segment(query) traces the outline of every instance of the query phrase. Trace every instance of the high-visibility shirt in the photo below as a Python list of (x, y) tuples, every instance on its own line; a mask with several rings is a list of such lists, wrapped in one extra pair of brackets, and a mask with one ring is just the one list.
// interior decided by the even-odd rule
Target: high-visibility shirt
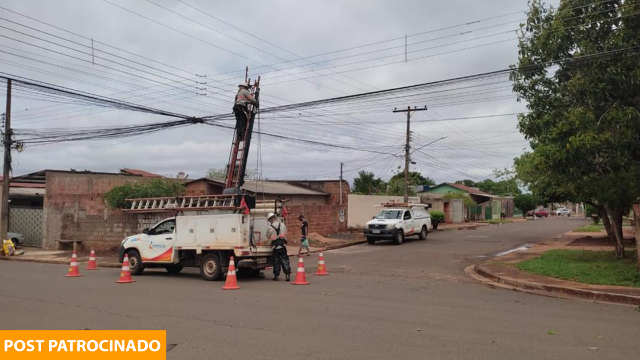
[(238, 92), (235, 99), (235, 105), (247, 106), (249, 102), (255, 105), (257, 104), (257, 101), (251, 93), (247, 89), (241, 88)]

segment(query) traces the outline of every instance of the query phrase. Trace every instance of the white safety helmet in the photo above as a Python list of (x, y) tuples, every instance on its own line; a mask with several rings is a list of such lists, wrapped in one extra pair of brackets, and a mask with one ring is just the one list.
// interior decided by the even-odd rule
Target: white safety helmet
[(272, 212), (267, 215), (267, 220), (270, 220), (271, 218), (277, 216)]

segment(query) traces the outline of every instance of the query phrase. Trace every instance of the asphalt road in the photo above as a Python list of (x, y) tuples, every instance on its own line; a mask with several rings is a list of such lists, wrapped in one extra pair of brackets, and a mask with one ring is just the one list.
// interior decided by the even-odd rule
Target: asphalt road
[[(162, 271), (152, 271), (136, 278), (137, 283), (122, 285), (114, 284), (120, 273), (115, 269), (101, 269), (78, 278), (64, 278), (67, 266), (0, 261), (0, 329), (166, 329), (168, 343), (177, 345), (167, 353), (168, 359), (473, 359), (639, 359), (640, 312), (631, 307), (552, 298), (488, 287), (465, 276), (462, 270), (469, 264), (505, 250), (557, 236), (582, 224), (584, 219), (547, 219), (467, 230), (431, 233), (426, 241), (409, 241), (401, 246), (386, 244), (356, 246), (324, 253), (331, 276), (321, 277), (309, 276), (310, 286), (293, 286), (283, 281), (275, 283), (266, 279), (241, 279), (241, 291), (221, 291), (222, 282), (203, 282), (195, 272), (170, 276)], [(308, 274), (317, 259), (306, 257)]]

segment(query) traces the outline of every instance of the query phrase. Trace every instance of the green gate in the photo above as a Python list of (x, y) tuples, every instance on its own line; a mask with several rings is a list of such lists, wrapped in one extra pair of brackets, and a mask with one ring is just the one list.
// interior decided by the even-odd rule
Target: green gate
[(483, 220), (482, 217), (482, 206), (480, 205), (473, 205), (468, 207), (469, 220), (472, 221), (478, 221)]
[(486, 205), (485, 208), (485, 220), (491, 220), (492, 218), (492, 209), (491, 205)]

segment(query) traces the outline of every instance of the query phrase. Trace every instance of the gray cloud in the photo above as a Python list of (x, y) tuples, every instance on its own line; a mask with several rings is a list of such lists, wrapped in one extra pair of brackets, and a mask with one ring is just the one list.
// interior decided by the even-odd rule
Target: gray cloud
[[(2, 34), (74, 55), (86, 61), (80, 61), (3, 38), (0, 44), (54, 58), (51, 62), (89, 72), (131, 84), (126, 85), (18, 58), (0, 52), (0, 61), (9, 61), (117, 89), (109, 90), (3, 63), (2, 71), (76, 89), (115, 97), (190, 115), (205, 115), (230, 112), (236, 83), (241, 79), (244, 66), (249, 65), (253, 74), (263, 74), (263, 106), (285, 103), (284, 99), (296, 102), (332, 97), (379, 89), (432, 81), (505, 68), (517, 60), (517, 49), (514, 41), (403, 63), (345, 73), (357, 81), (338, 75), (274, 84), (294, 77), (279, 77), (286, 73), (295, 73), (302, 77), (318, 75), (300, 68), (271, 73), (272, 68), (258, 66), (282, 61), (172, 14), (145, 1), (108, 0), (229, 51), (224, 51), (124, 11), (101, 0), (69, 0), (56, 2), (41, 0), (1, 0), (2, 6), (82, 35), (168, 65), (172, 68), (100, 45), (96, 48), (163, 70), (159, 72), (134, 63), (130, 66), (157, 74), (149, 75), (102, 60), (96, 63), (144, 76), (147, 80), (91, 64), (89, 56), (1, 29)], [(308, 56), (436, 29), (525, 9), (526, 0), (428, 2), (424, 1), (337, 1), (305, 2), (295, 1), (243, 2), (184, 0), (225, 21), (302, 56)], [(202, 176), (209, 167), (225, 167), (232, 134), (212, 127), (194, 126), (171, 130), (139, 138), (30, 147), (16, 157), (14, 172), (20, 174), (47, 168), (115, 171), (122, 167), (133, 167), (168, 175), (184, 171), (195, 177)], [(414, 168), (439, 181), (452, 181), (465, 177), (459, 173), (467, 173), (482, 178), (491, 175), (491, 169), (508, 166), (527, 144), (516, 130), (516, 116), (444, 122), (417, 122), (412, 126), (416, 147), (446, 134), (447, 139), (425, 148), (425, 154), (416, 154)], [(403, 159), (390, 156), (304, 145), (263, 137), (261, 150), (264, 175), (270, 178), (337, 178), (340, 162), (346, 162), (345, 172), (349, 180), (362, 168), (387, 179)], [(264, 131), (330, 143), (351, 143), (356, 147), (378, 146), (392, 154), (401, 154), (403, 147), (403, 114), (391, 114), (393, 107), (409, 105), (399, 100), (387, 112), (340, 118), (344, 122), (358, 122), (362, 125), (335, 125), (336, 119), (321, 120), (302, 116), (294, 121), (286, 119), (266, 121), (260, 125)], [(14, 127), (28, 128), (104, 126), (162, 121), (166, 118), (121, 111), (105, 111), (59, 105), (37, 109), (51, 104), (15, 98), (13, 119)], [(527, 108), (513, 99), (443, 107), (414, 115), (415, 120), (460, 117), (518, 112)], [(194, 11), (174, 0), (153, 0), (164, 6), (245, 42), (287, 59), (295, 57)], [(145, 97), (138, 95), (166, 89), (157, 84), (169, 82), (159, 77), (192, 79), (195, 74), (204, 75), (207, 97), (174, 89)], [(481, 23), (411, 38), (409, 42), (430, 39), (524, 18), (524, 13)], [(413, 46), (415, 50), (517, 28), (517, 22), (494, 28)], [(410, 54), (409, 59), (477, 45), (516, 36), (507, 34)], [(2, 17), (84, 44), (89, 41), (3, 11)], [(404, 39), (380, 45), (313, 59), (322, 60), (404, 44)], [(91, 50), (1, 21), (2, 26), (18, 29), (86, 52)], [(341, 70), (402, 60), (401, 56), (335, 69)], [(257, 168), (258, 141), (253, 145), (249, 167)], [(401, 48), (368, 55), (373, 57), (403, 53)], [(365, 58), (355, 57), (322, 64), (332, 66)], [(100, 56), (123, 63), (127, 61), (99, 52)], [(150, 88), (131, 95), (132, 86)], [(189, 97), (188, 101), (166, 102), (171, 99)], [(148, 98), (167, 94), (176, 95), (154, 100)], [(274, 66), (278, 69), (291, 68), (291, 63)], [(244, 59), (229, 52), (240, 54), (255, 61)], [(424, 165), (436, 161), (439, 167)], [(232, 71), (240, 73), (212, 76)]]

